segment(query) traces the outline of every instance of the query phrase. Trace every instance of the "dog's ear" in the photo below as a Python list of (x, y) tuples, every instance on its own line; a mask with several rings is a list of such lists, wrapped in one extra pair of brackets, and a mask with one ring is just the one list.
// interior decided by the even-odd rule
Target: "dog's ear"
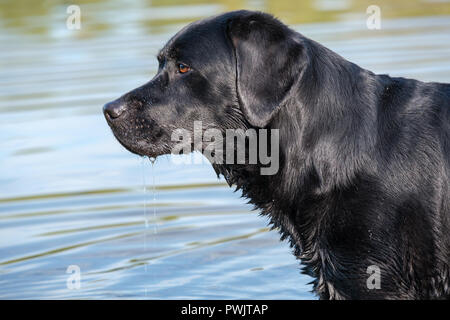
[(298, 37), (295, 37), (293, 32), (278, 20), (267, 14), (256, 12), (247, 12), (229, 20), (227, 26), (227, 33), (233, 47), (236, 64), (237, 92), (244, 115), (249, 123), (253, 126), (263, 128), (269, 123), (273, 115), (285, 98), (294, 83), (300, 75), (302, 56), (305, 50)]

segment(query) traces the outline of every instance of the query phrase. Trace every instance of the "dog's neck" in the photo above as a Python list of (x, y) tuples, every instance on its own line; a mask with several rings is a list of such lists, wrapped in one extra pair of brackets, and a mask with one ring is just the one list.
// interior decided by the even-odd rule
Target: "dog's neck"
[[(292, 163), (287, 163), (282, 160), (277, 175), (269, 176), (260, 175), (259, 166), (212, 164), (218, 175), (222, 175), (230, 186), (242, 191), (242, 197), (249, 199), (249, 203), (253, 204), (261, 213), (269, 218), (271, 229), (277, 229), (281, 235), (281, 240), (288, 240), (290, 245), (294, 250), (294, 255), (301, 260), (304, 266), (303, 272), (314, 278), (314, 286), (319, 294), (323, 291), (321, 287), (325, 285), (319, 281), (322, 264), (319, 253), (318, 240), (320, 235), (318, 215), (309, 214), (307, 207), (313, 203), (316, 198), (310, 197), (311, 191), (302, 187), (309, 184), (309, 186), (318, 185), (318, 180), (312, 172), (306, 177), (299, 176), (300, 168), (295, 172), (288, 172), (292, 167)], [(289, 194), (285, 192), (286, 183), (294, 186)], [(293, 194), (292, 190), (297, 190)]]

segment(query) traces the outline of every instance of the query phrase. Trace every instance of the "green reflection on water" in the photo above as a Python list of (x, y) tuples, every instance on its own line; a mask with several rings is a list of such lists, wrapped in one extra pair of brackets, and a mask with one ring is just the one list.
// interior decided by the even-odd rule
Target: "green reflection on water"
[[(16, 197), (4, 198), (0, 198), (0, 203), (14, 202), (18, 201), (35, 200), (39, 200), (59, 198), (64, 198), (78, 196), (98, 195), (105, 194), (112, 194), (132, 192), (137, 188), (113, 188), (109, 189), (94, 190), (71, 192), (59, 193), (45, 194), (31, 195)], [(159, 186), (155, 186), (155, 190), (160, 191), (178, 190), (191, 189), (203, 188), (216, 187), (224, 187), (228, 185), (224, 182), (217, 182), (215, 183), (205, 183), (187, 184), (173, 185)]]
[(110, 241), (115, 240), (131, 237), (139, 234), (143, 232), (132, 232), (134, 233), (129, 233), (101, 239), (89, 241), (72, 245), (59, 248), (31, 255), (25, 256), (20, 258), (8, 260), (0, 263), (0, 267), (2, 265), (7, 265), (25, 261), (33, 259), (51, 255), (79, 248)]
[[(381, 8), (382, 18), (442, 15), (450, 14), (450, 1), (404, 0), (357, 0), (305, 0), (301, 1), (283, 0), (269, 0), (258, 2), (250, 2), (238, 0), (217, 0), (213, 2), (205, 0), (145, 0), (135, 1), (132, 6), (127, 2), (118, 0), (114, 1), (98, 0), (77, 0), (76, 4), (80, 6), (82, 14), (82, 29), (75, 36), (80, 38), (93, 36), (114, 29), (120, 29), (124, 23), (133, 23), (144, 28), (150, 34), (158, 31), (158, 26), (177, 24), (184, 24), (202, 17), (183, 16), (183, 10), (188, 6), (207, 6), (216, 5), (220, 11), (225, 11), (241, 9), (255, 9), (269, 12), (280, 18), (287, 23), (303, 23), (333, 21), (344, 19), (346, 14), (365, 14), (366, 8), (371, 5), (377, 5)], [(0, 2), (0, 17), (6, 27), (18, 28), (19, 32), (35, 34), (48, 35), (52, 32), (52, 28), (65, 28), (65, 21), (67, 17), (66, 8), (73, 2), (67, 1), (45, 1), (5, 0)], [(165, 8), (169, 10), (168, 16), (152, 15), (151, 8)], [(148, 8), (148, 13), (136, 17), (133, 12)], [(120, 17), (120, 22), (116, 21), (116, 17)]]

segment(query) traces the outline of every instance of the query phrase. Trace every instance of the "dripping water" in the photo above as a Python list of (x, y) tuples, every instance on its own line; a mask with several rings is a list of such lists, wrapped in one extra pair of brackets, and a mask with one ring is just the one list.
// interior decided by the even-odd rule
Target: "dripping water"
[[(147, 210), (147, 187), (146, 178), (145, 161), (145, 157), (143, 157), (141, 162), (142, 174), (142, 179), (144, 198), (143, 208), (144, 214), (144, 222), (145, 226), (144, 235), (144, 254), (147, 250), (147, 230), (149, 225), (148, 221)], [(144, 267), (146, 273), (147, 271), (147, 264), (144, 264)]]
[(153, 203), (152, 204), (153, 208), (153, 212), (154, 230), (154, 234), (158, 233), (157, 232), (156, 210), (156, 187), (155, 178), (154, 165), (156, 161), (156, 158), (152, 157), (149, 157), (149, 159), (151, 163), (152, 185), (152, 190), (153, 200), (152, 198)]
[[(150, 224), (149, 221), (147, 206), (148, 208), (148, 190), (146, 177), (147, 173), (146, 166), (146, 157), (143, 157), (141, 162), (142, 172), (142, 178), (144, 198), (144, 205), (143, 203), (144, 211), (144, 222), (145, 226), (144, 235), (144, 252), (148, 251), (147, 250), (147, 232)], [(154, 165), (157, 160), (153, 157), (148, 157), (151, 164), (151, 168), (152, 184), (151, 188), (152, 192), (152, 198), (153, 216), (154, 226), (153, 233), (155, 234), (157, 233), (156, 214), (156, 189), (155, 178)], [(144, 263), (145, 272), (147, 272), (147, 263)]]

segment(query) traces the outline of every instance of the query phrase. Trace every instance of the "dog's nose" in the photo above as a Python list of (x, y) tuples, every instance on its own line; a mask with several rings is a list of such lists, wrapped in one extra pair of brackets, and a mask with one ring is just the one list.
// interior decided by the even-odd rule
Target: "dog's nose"
[(112, 119), (115, 119), (121, 116), (124, 112), (126, 108), (126, 104), (121, 101), (116, 101), (118, 100), (107, 103), (103, 107), (103, 112), (106, 114), (104, 115), (108, 114)]

